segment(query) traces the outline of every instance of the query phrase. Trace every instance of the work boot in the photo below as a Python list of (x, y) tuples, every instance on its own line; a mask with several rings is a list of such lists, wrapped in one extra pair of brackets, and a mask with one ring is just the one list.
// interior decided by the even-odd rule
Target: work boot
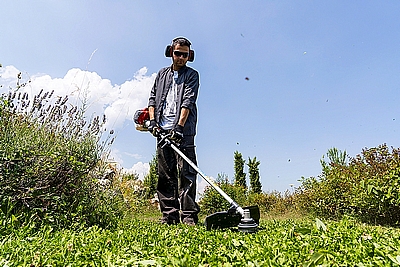
[(185, 218), (183, 221), (184, 224), (190, 226), (194, 226), (196, 225), (195, 221), (191, 218)]
[(160, 219), (160, 223), (162, 224), (169, 225), (175, 225), (179, 223), (180, 222), (175, 221), (177, 220), (167, 218), (165, 217), (164, 217)]

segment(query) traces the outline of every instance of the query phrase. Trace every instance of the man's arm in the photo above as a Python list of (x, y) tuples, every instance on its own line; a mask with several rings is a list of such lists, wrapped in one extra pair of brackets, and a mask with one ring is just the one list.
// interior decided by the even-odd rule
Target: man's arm
[[(190, 111), (188, 108), (182, 107), (181, 110), (179, 119), (178, 124), (179, 125), (183, 127), (184, 126), (189, 115)], [(154, 114), (154, 111), (153, 112)]]
[(154, 113), (155, 109), (153, 106), (150, 106), (148, 107), (150, 120), (154, 120), (155, 118), (155, 111)]

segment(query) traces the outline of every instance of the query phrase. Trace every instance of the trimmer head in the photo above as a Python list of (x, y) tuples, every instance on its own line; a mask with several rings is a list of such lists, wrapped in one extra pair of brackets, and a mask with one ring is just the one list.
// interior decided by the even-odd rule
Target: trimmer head
[(231, 209), (227, 211), (217, 212), (206, 217), (205, 221), (205, 225), (207, 230), (216, 229), (221, 229), (234, 227), (238, 227), (238, 230), (242, 232), (247, 232), (252, 233), (256, 231), (258, 227), (260, 216), (260, 211), (258, 206), (251, 206), (247, 207), (242, 207), (245, 212), (245, 216), (244, 217), (240, 214), (235, 211), (236, 210)]
[(238, 229), (240, 232), (253, 233), (257, 231), (258, 223), (257, 224), (253, 218), (251, 218), (251, 216), (250, 212), (248, 209), (244, 209), (244, 216), (238, 226)]

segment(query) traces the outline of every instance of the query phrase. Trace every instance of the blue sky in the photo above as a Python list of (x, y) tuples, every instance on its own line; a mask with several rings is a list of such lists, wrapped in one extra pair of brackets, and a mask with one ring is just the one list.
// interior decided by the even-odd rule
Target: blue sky
[(151, 135), (135, 131), (131, 117), (136, 109), (146, 105), (154, 75), (160, 68), (170, 64), (170, 59), (164, 57), (165, 46), (176, 36), (185, 36), (191, 40), (196, 54), (195, 62), (188, 64), (200, 72), (201, 84), (198, 101), (199, 115), (198, 134), (196, 140), (199, 166), (206, 174), (215, 177), (222, 172), (233, 179), (233, 154), (237, 149), (246, 159), (256, 157), (260, 162), (260, 173), (264, 191), (285, 191), (291, 183), (298, 187), (300, 177), (317, 176), (321, 171), (319, 159), (332, 147), (347, 151), (353, 157), (364, 148), (385, 144), (399, 148), (400, 117), (398, 100), (400, 95), (400, 38), (399, 1), (245, 1), (241, 0), (219, 1), (104, 1), (61, 1), (47, 0), (29, 1), (3, 1), (0, 11), (1, 32), (0, 36), (1, 90), (5, 90), (19, 70), (33, 81), (28, 89), (32, 94), (42, 88), (72, 95), (75, 89), (87, 90), (92, 112), (105, 112), (109, 118), (109, 126), (117, 131), (117, 139), (112, 148), (114, 157), (125, 168), (143, 173), (155, 150), (155, 142)]

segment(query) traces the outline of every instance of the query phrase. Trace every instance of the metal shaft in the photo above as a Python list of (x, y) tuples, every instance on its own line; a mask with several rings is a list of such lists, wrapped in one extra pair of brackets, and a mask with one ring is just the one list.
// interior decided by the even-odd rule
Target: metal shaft
[(204, 179), (219, 193), (228, 201), (230, 205), (234, 207), (238, 213), (240, 213), (244, 218), (244, 210), (231, 198), (216, 184), (214, 180), (204, 174), (197, 165), (190, 160), (184, 153), (169, 140), (165, 139), (166, 143), (167, 141), (169, 146), (170, 145), (172, 149), (176, 152), (194, 169), (195, 169), (198, 174)]

